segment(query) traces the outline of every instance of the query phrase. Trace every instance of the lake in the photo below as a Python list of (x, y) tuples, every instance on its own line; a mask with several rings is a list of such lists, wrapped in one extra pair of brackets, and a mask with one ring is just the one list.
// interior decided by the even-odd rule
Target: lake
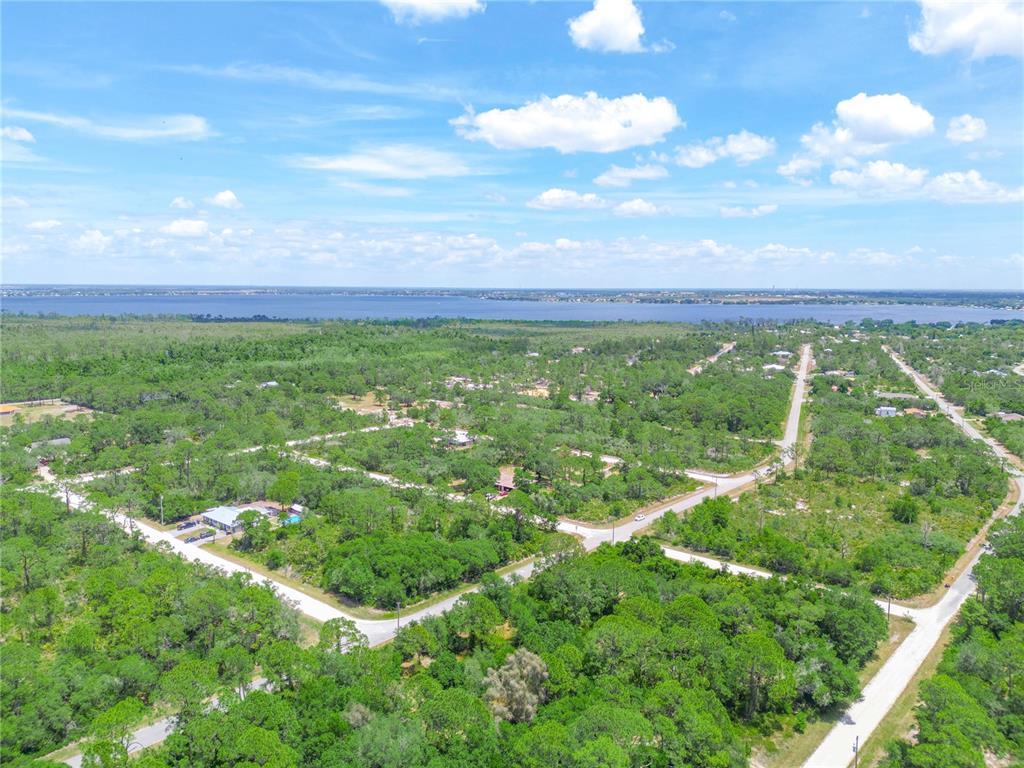
[(486, 319), (574, 321), (657, 321), (680, 322), (812, 319), (832, 323), (865, 319), (928, 322), (986, 322), (993, 319), (1024, 319), (1024, 311), (980, 307), (915, 304), (803, 304), (799, 303), (733, 304), (678, 304), (497, 300), (467, 296), (334, 295), (327, 293), (281, 293), (265, 294), (114, 294), (110, 295), (10, 296), (0, 299), (0, 309), (8, 313), (83, 315), (159, 314), (164, 315), (206, 315), (240, 318), (258, 315), (283, 319), (396, 319), (442, 317)]

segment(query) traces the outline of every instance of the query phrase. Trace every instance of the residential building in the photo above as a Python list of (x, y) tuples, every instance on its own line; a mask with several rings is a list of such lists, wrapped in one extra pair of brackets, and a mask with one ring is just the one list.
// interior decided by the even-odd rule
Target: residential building
[(218, 506), (207, 510), (202, 515), (202, 519), (203, 523), (228, 533), (233, 533), (241, 530), (242, 526), (239, 516), (243, 510), (234, 506)]

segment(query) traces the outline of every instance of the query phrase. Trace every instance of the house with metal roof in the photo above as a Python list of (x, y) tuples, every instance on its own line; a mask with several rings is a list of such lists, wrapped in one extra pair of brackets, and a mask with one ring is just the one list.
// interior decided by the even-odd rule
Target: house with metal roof
[(243, 510), (234, 506), (219, 506), (206, 510), (202, 515), (202, 519), (205, 524), (223, 531), (227, 533), (233, 533), (241, 530), (242, 526), (239, 516)]

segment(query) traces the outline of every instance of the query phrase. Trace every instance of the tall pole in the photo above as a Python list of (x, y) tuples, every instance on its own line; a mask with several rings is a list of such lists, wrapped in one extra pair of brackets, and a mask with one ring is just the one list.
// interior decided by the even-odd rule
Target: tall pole
[(859, 758), (859, 735), (855, 736), (855, 741), (853, 749), (854, 753), (854, 768), (858, 768)]
[(397, 603), (397, 609), (396, 628), (396, 632), (400, 630), (400, 619), (401, 603), (400, 599)]
[(164, 524), (164, 517), (163, 496), (162, 492), (159, 497), (160, 515), (160, 519), (162, 527)]

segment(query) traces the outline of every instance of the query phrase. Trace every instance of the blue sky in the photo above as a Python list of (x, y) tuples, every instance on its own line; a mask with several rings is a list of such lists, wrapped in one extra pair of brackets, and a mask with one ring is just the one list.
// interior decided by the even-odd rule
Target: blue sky
[(1024, 288), (1024, 121), (1021, 55), (1024, 36), (1021, 3), (682, 3), (599, 0), (595, 3), (390, 0), (380, 3), (4, 3), (2, 62), (3, 282), (563, 287)]

